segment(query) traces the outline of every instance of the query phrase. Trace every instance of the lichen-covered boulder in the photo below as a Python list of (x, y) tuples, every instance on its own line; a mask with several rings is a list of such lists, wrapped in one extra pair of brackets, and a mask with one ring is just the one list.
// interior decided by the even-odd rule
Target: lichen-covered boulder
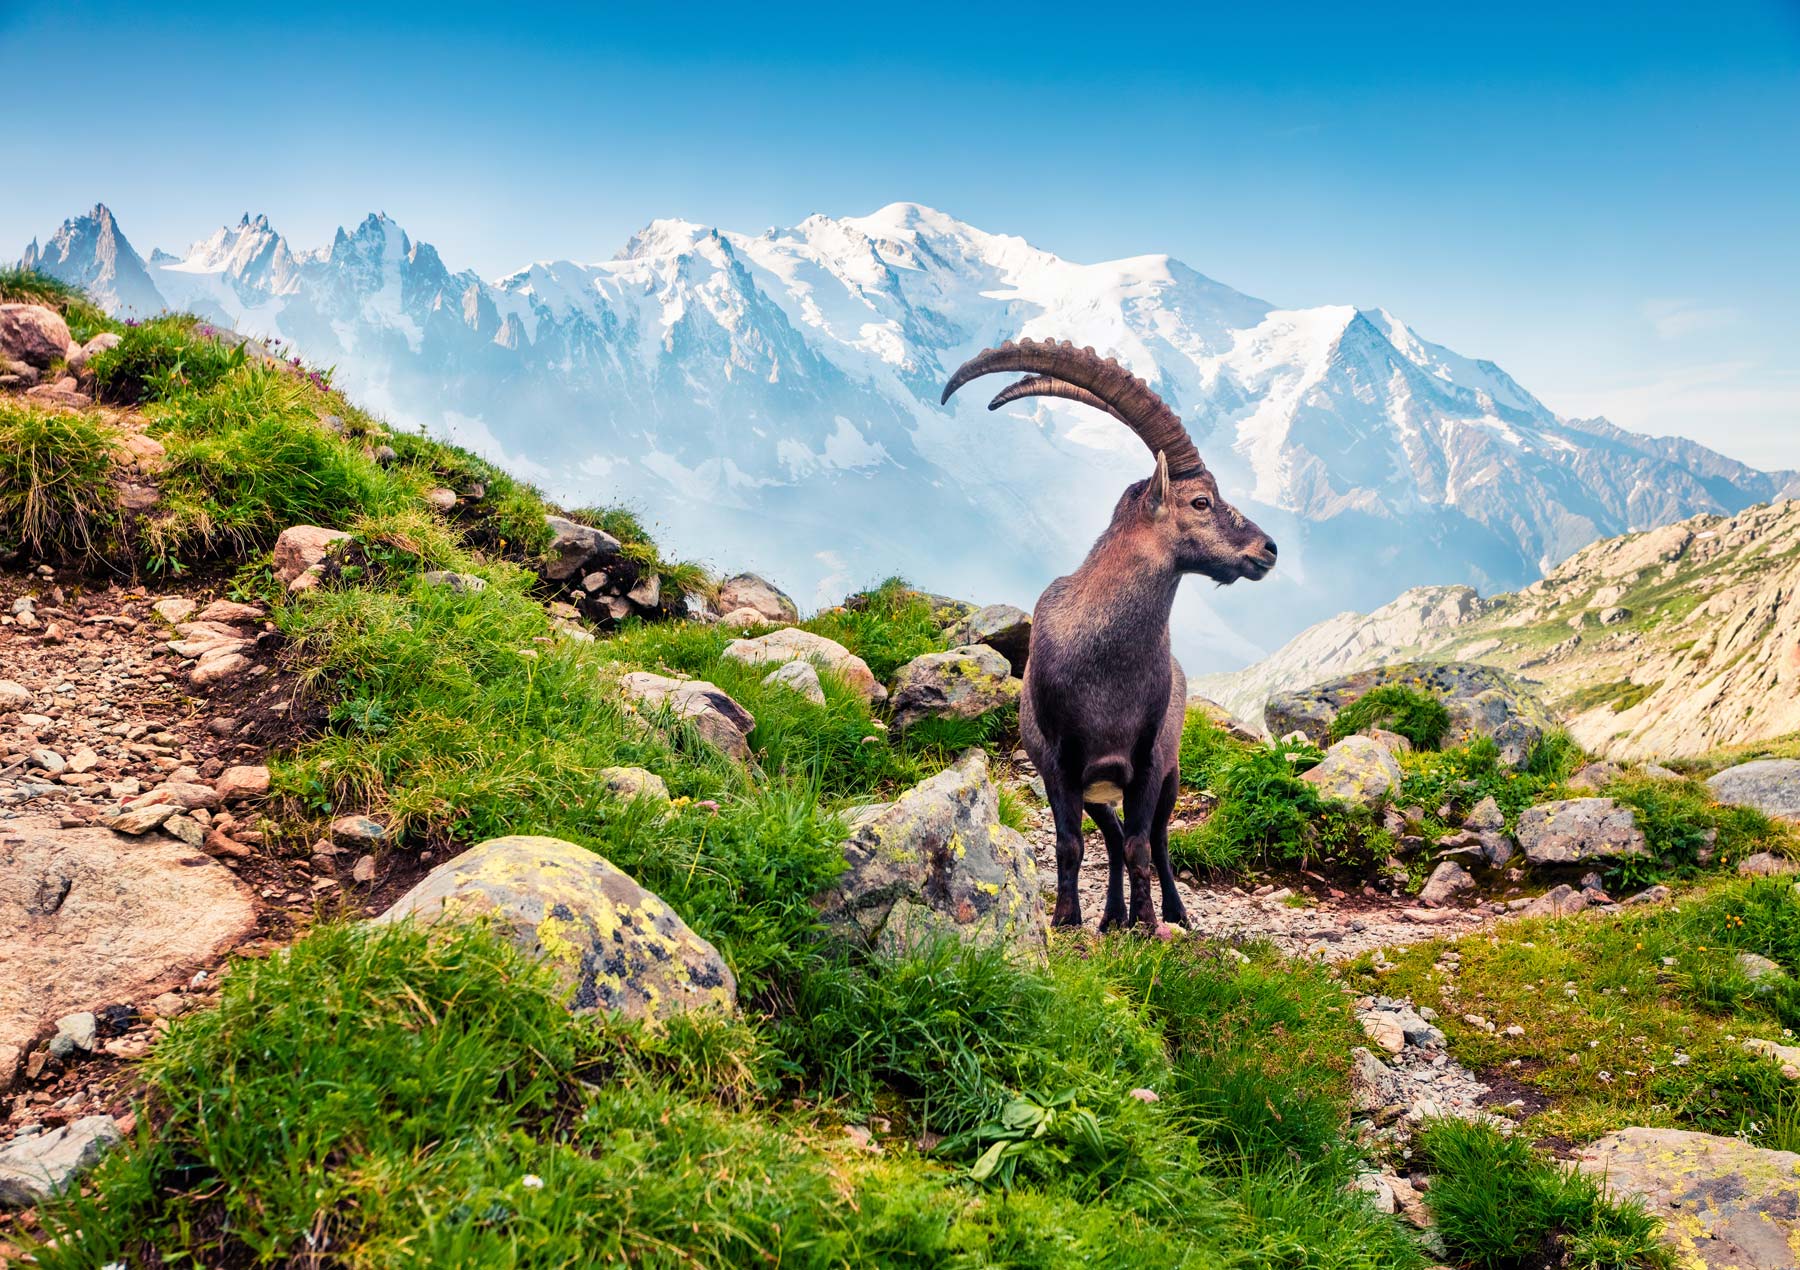
[(522, 950), (547, 962), (570, 990), (569, 1009), (618, 1011), (627, 1017), (654, 1020), (693, 1009), (735, 1010), (737, 984), (718, 950), (693, 932), (667, 904), (596, 853), (557, 838), (512, 835), (486, 841), (433, 870), (376, 920), (380, 925), (410, 919), (429, 925), (442, 920), (488, 920)]
[(1267, 739), (1260, 735), (1247, 723), (1221, 704), (1203, 696), (1194, 695), (1189, 697), (1186, 704), (1189, 715), (1199, 714), (1214, 726), (1237, 740), (1251, 744), (1262, 744)]
[(767, 579), (753, 573), (742, 573), (726, 579), (719, 584), (715, 599), (715, 609), (720, 613), (731, 614), (746, 608), (756, 611), (766, 621), (773, 623), (792, 623), (798, 621), (798, 610), (794, 601)]
[(1593, 797), (1550, 801), (1528, 808), (1519, 818), (1517, 837), (1525, 856), (1534, 865), (1565, 865), (1651, 854), (1645, 837), (1629, 807), (1621, 807), (1612, 798)]
[(749, 758), (748, 736), (755, 726), (755, 717), (721, 689), (707, 681), (678, 679), (644, 671), (635, 671), (622, 676), (619, 681), (621, 692), (632, 701), (653, 710), (666, 710), (674, 717), (690, 721), (707, 741), (733, 758), (743, 761)]
[(1450, 728), (1442, 743), (1447, 746), (1462, 744), (1478, 736), (1491, 736), (1501, 748), (1503, 761), (1514, 768), (1523, 764), (1532, 746), (1553, 723), (1551, 715), (1520, 680), (1492, 667), (1470, 663), (1444, 664), (1417, 662), (1384, 666), (1340, 677), (1298, 691), (1274, 694), (1264, 708), (1269, 734), (1280, 737), (1299, 730), (1319, 745), (1326, 742), (1336, 714), (1377, 687), (1396, 683), (1438, 696), (1450, 713)]
[(902, 730), (927, 717), (970, 719), (1017, 702), (1022, 688), (1021, 681), (1011, 675), (1010, 663), (996, 650), (984, 645), (969, 645), (918, 657), (897, 670), (892, 694), (893, 726)]
[(1662, 1239), (1676, 1250), (1679, 1265), (1704, 1270), (1789, 1270), (1796, 1265), (1795, 1248), (1800, 1246), (1800, 1154), (1757, 1147), (1739, 1139), (1677, 1129), (1632, 1127), (1612, 1132), (1574, 1153), (1577, 1169), (1600, 1178), (1616, 1196), (1640, 1198), (1653, 1215), (1663, 1220)]
[(642, 767), (626, 766), (601, 768), (597, 774), (602, 784), (611, 793), (625, 802), (644, 797), (663, 803), (670, 802), (670, 795), (666, 784), (660, 776)]
[(1372, 737), (1351, 736), (1331, 746), (1320, 763), (1302, 775), (1301, 779), (1317, 787), (1323, 797), (1362, 807), (1371, 807), (1382, 803), (1401, 782), (1403, 775), (1399, 764), (1391, 750)]
[(872, 701), (885, 700), (888, 692), (878, 681), (867, 663), (834, 640), (796, 627), (785, 627), (757, 637), (733, 640), (724, 651), (723, 656), (748, 664), (784, 663), (802, 659), (836, 674), (866, 699)]
[(994, 604), (982, 607), (955, 622), (945, 632), (946, 641), (953, 646), (983, 644), (993, 648), (1006, 658), (1014, 674), (1022, 675), (1027, 661), (1032, 622), (1031, 615), (1018, 607), (1007, 604)]
[(965, 941), (1000, 940), (1016, 949), (1035, 953), (1046, 945), (1046, 923), (1036, 867), (1026, 838), (1000, 823), (997, 794), (984, 752), (972, 751), (956, 764), (912, 788), (893, 803), (866, 809), (854, 819), (852, 835), (842, 848), (849, 869), (818, 901), (823, 919), (835, 933), (866, 948), (895, 950), (943, 931)]
[(1752, 808), (1772, 817), (1800, 820), (1800, 759), (1763, 759), (1736, 765), (1719, 772), (1706, 782), (1712, 795), (1719, 802)]

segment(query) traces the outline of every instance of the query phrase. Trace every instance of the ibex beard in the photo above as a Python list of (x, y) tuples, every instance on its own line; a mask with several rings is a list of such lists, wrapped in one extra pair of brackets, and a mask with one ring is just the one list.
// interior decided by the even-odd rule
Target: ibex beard
[[(1186, 680), (1170, 649), (1170, 613), (1181, 578), (1196, 573), (1222, 584), (1264, 578), (1276, 563), (1276, 544), (1223, 497), (1180, 419), (1145, 382), (1114, 361), (1063, 342), (1021, 340), (983, 351), (957, 370), (944, 389), (942, 401), (977, 376), (1007, 372), (1026, 374), (991, 400), (990, 410), (1027, 396), (1054, 396), (1083, 403), (1111, 414), (1141, 438), (1155, 456), (1154, 475), (1125, 489), (1108, 525), (1075, 572), (1051, 582), (1035, 605), (1021, 707), (1022, 742), (1044, 781), (1056, 828), (1057, 886), (1054, 925), (1081, 925), (1079, 874), (1084, 850), (1083, 813), (1097, 824), (1106, 845), (1110, 873), (1101, 930), (1130, 923), (1159, 929), (1151, 879), (1160, 884), (1162, 921), (1186, 922), (1168, 853), (1168, 825), (1178, 793), (1180, 740), (1186, 712)], [(1129, 872), (1129, 909), (1123, 879)]]

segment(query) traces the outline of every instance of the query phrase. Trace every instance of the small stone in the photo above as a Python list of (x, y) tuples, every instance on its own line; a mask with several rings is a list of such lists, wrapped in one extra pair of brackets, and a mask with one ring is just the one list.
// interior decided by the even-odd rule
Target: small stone
[(33, 700), (32, 693), (23, 686), (15, 681), (0, 679), (0, 715), (25, 709)]
[(227, 768), (215, 781), (213, 788), (218, 801), (222, 803), (233, 803), (264, 796), (269, 792), (271, 781), (269, 769), (263, 765), (241, 765)]
[(118, 832), (135, 836), (145, 834), (159, 827), (181, 809), (167, 804), (154, 803), (134, 807), (105, 819), (102, 823)]
[(189, 815), (177, 813), (168, 817), (162, 825), (164, 831), (189, 846), (198, 849), (203, 845), (206, 835), (205, 829)]
[(376, 865), (374, 857), (368, 854), (364, 854), (357, 859), (352, 869), (352, 877), (356, 882), (366, 884), (373, 882), (376, 875)]
[(46, 772), (53, 776), (61, 774), (67, 766), (63, 756), (48, 748), (38, 748), (30, 751), (28, 757), (30, 765)]
[(84, 1011), (70, 1014), (56, 1020), (56, 1031), (54, 1039), (67, 1041), (71, 1048), (90, 1053), (95, 1049), (97, 1034), (97, 1018), (95, 1013)]
[(826, 698), (816, 669), (808, 662), (797, 659), (784, 664), (763, 678), (762, 683), (766, 686), (787, 688), (816, 705), (822, 706), (826, 704)]
[(441, 486), (429, 489), (424, 492), (423, 497), (427, 504), (439, 511), (446, 512), (453, 510), (458, 500), (454, 491)]
[(122, 1135), (110, 1115), (87, 1116), (48, 1132), (15, 1139), (0, 1150), (0, 1207), (19, 1208), (40, 1204), (67, 1191), (76, 1177), (91, 1167)]
[(1781, 876), (1800, 872), (1800, 864), (1789, 858), (1765, 851), (1753, 854), (1740, 860), (1737, 866), (1737, 872), (1744, 876)]
[(381, 823), (367, 817), (351, 815), (337, 818), (330, 823), (330, 832), (337, 843), (350, 846), (378, 843), (384, 839), (387, 831)]

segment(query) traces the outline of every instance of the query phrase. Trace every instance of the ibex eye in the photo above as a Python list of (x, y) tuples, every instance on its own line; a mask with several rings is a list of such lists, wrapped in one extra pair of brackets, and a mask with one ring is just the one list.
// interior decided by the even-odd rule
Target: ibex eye
[(1196, 510), (1203, 511), (1211, 510), (1212, 504), (1212, 500), (1205, 496), (1200, 496), (1193, 499), (1191, 504)]

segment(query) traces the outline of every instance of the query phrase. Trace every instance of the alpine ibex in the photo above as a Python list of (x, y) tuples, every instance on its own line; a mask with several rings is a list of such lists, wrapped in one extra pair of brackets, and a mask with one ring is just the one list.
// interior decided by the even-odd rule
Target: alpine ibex
[(1109, 856), (1109, 883), (1101, 930), (1127, 922), (1121, 873), (1129, 866), (1131, 880), (1130, 922), (1158, 927), (1150, 880), (1159, 877), (1164, 921), (1186, 922), (1168, 856), (1167, 827), (1178, 790), (1178, 753), (1186, 706), (1186, 677), (1170, 653), (1170, 611), (1182, 575), (1198, 572), (1222, 584), (1264, 577), (1276, 563), (1276, 545), (1261, 529), (1224, 500), (1181, 421), (1147, 384), (1113, 360), (1064, 342), (1023, 340), (983, 351), (960, 367), (945, 386), (942, 402), (976, 377), (1001, 371), (1027, 374), (990, 401), (990, 410), (1031, 395), (1075, 400), (1107, 412), (1132, 429), (1156, 456), (1155, 474), (1126, 488), (1107, 527), (1076, 571), (1051, 583), (1036, 603), (1020, 714), (1023, 743), (1044, 781), (1056, 828), (1057, 890), (1054, 924), (1081, 924), (1078, 881), (1083, 852), (1083, 809), (1101, 829)]

